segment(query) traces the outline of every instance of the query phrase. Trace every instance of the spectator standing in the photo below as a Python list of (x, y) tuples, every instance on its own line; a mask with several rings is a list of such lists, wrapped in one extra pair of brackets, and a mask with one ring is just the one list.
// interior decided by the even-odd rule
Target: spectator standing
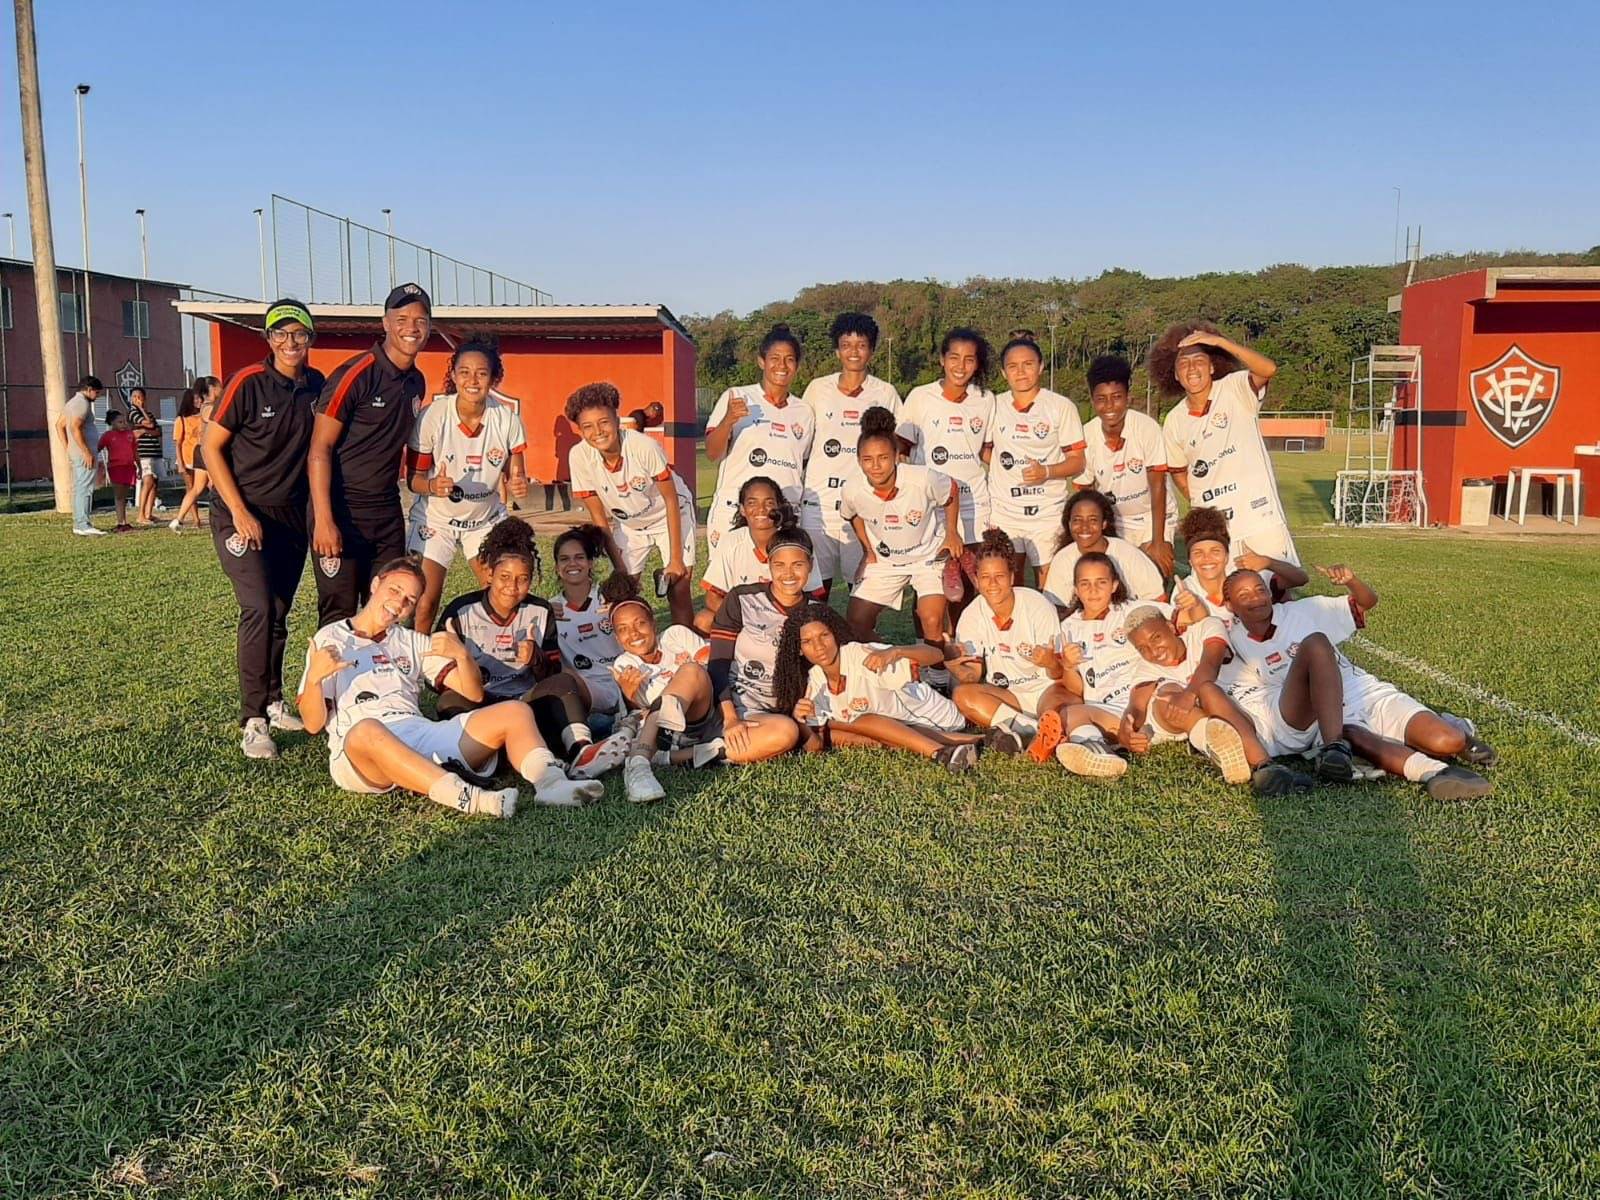
[(83, 536), (103, 536), (105, 532), (94, 527), (90, 522), (97, 471), (94, 447), (98, 440), (92, 405), (103, 393), (103, 384), (96, 376), (86, 375), (81, 380), (57, 421), (56, 432), (64, 444), (73, 471), (73, 534)]

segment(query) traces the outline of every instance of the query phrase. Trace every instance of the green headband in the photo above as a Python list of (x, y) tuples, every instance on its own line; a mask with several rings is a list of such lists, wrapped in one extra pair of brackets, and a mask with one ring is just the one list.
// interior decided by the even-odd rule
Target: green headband
[(314, 323), (308, 310), (298, 304), (286, 303), (276, 305), (267, 312), (265, 323), (265, 329), (270, 330), (278, 323), (288, 320), (297, 321), (309, 331), (314, 331)]

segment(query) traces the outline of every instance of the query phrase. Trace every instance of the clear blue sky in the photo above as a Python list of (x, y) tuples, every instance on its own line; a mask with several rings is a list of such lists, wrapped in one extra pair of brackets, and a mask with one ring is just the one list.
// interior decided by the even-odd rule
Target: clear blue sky
[[(524, 3), (116, 4), (50, 0), (38, 3), (47, 144), (58, 257), (81, 262), (72, 85), (86, 80), (92, 235), (96, 267), (134, 272), (139, 264), (134, 208), (149, 209), (152, 275), (252, 296), (258, 291), (253, 210), (276, 191), (381, 227), (380, 208), (394, 207), (397, 233), (534, 283), (571, 302), (664, 302), (680, 313), (746, 310), (814, 282), (851, 278), (1090, 275), (1117, 265), (1157, 273), (1388, 260), (1393, 247), (1395, 185), (1402, 189), (1401, 223), (1423, 223), (1427, 249), (1584, 249), (1600, 240), (1600, 116), (1594, 57), (1600, 18), (1583, 4), (1485, 8), (1438, 4), (1216, 6), (1112, 4), (564, 4)], [(0, 126), (0, 208), (18, 213), (18, 252), (28, 254), (13, 59), (8, 54)]]

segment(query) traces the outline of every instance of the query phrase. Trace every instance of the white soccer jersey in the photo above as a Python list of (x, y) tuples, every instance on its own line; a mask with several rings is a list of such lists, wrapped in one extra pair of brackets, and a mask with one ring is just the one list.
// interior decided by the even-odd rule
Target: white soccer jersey
[[(1118, 537), (1107, 537), (1106, 553), (1111, 559), (1132, 600), (1166, 600), (1166, 591), (1159, 568), (1138, 547)], [(1051, 559), (1046, 573), (1047, 593), (1063, 606), (1069, 605), (1074, 597), (1073, 572), (1081, 553), (1075, 542), (1069, 541)]]
[[(1275, 700), (1303, 640), (1314, 633), (1323, 633), (1337, 647), (1364, 625), (1364, 617), (1348, 596), (1315, 596), (1273, 605), (1273, 633), (1260, 641), (1250, 635), (1242, 623), (1235, 623), (1227, 636), (1240, 667), (1234, 690), (1241, 694), (1258, 691)], [(1364, 690), (1374, 679), (1335, 649), (1346, 689), (1346, 704), (1349, 708), (1352, 688)]]
[(1084, 616), (1081, 608), (1061, 622), (1064, 642), (1076, 643), (1082, 655), (1076, 669), (1082, 682), (1085, 701), (1120, 711), (1126, 706), (1139, 656), (1129, 643), (1122, 628), (1129, 606), (1111, 605), (1103, 618), (1092, 620)]
[(910, 462), (930, 466), (954, 479), (960, 488), (965, 542), (977, 541), (989, 520), (990, 498), (987, 467), (980, 456), (984, 445), (991, 440), (990, 431), (994, 416), (994, 394), (969, 383), (966, 398), (954, 404), (944, 398), (941, 383), (935, 382), (912, 388), (903, 403), (896, 434), (911, 444)]
[(731, 430), (724, 458), (720, 461), (713, 505), (736, 503), (740, 487), (749, 478), (760, 475), (773, 479), (791, 502), (800, 502), (807, 460), (815, 433), (815, 419), (809, 406), (791, 395), (781, 407), (768, 400), (760, 383), (727, 389), (719, 398), (708, 419), (707, 429), (722, 425), (732, 396), (743, 396), (749, 411)]
[(1050, 479), (1038, 484), (1023, 484), (1022, 473), (1031, 460), (1047, 467), (1063, 462), (1070, 453), (1084, 448), (1084, 433), (1077, 408), (1068, 398), (1041, 388), (1028, 408), (1019, 412), (1009, 391), (996, 396), (990, 441), (994, 444), (989, 469), (991, 520), (1003, 527), (1006, 521), (1031, 521), (1036, 518), (1058, 515), (1073, 484), (1070, 479)]
[(846, 520), (859, 515), (879, 561), (895, 565), (925, 564), (938, 553), (946, 537), (944, 507), (952, 497), (953, 482), (948, 476), (926, 467), (902, 464), (896, 468), (895, 483), (887, 496), (876, 491), (859, 472), (844, 486), (839, 514)]
[[(831, 720), (848, 723), (870, 713), (907, 723), (943, 728), (950, 727), (949, 701), (920, 680), (912, 662), (899, 659), (884, 670), (875, 672), (866, 665), (866, 659), (875, 652), (891, 649), (887, 644), (852, 642), (840, 646), (838, 667), (841, 678), (841, 690), (834, 693), (821, 666), (810, 668), (805, 696), (813, 703), (814, 712), (807, 724), (820, 728)], [(954, 728), (960, 728), (958, 712)]]
[(559, 594), (551, 598), (559, 613), (555, 620), (556, 636), (563, 662), (587, 680), (601, 681), (603, 694), (614, 694), (616, 686), (611, 668), (622, 652), (614, 637), (609, 608), (602, 600), (598, 588), (594, 586), (582, 607), (575, 607)]
[(463, 493), (460, 500), (434, 496), (419, 496), (412, 510), (413, 521), (432, 527), (472, 528), (503, 515), (504, 508), (499, 492), (500, 479), (510, 458), (524, 452), (527, 438), (517, 412), (490, 397), (477, 433), (468, 433), (457, 415), (457, 397), (450, 394), (429, 405), (414, 423), (410, 443), (410, 471), (448, 475)]
[[(724, 535), (711, 551), (709, 563), (700, 585), (707, 591), (725, 595), (736, 587), (746, 584), (771, 582), (770, 560), (756, 545), (748, 527), (740, 527)], [(806, 592), (821, 595), (822, 579), (814, 558), (805, 585)]]
[(1228, 635), (1221, 623), (1214, 618), (1209, 617), (1184, 630), (1180, 635), (1185, 651), (1185, 658), (1174, 666), (1155, 663), (1138, 656), (1132, 683), (1134, 688), (1150, 682), (1160, 683), (1173, 682), (1187, 685), (1198, 665), (1207, 645), (1213, 642), (1221, 644), (1225, 649), (1224, 660), (1231, 656)]
[(1001, 628), (985, 597), (978, 595), (961, 615), (955, 632), (964, 654), (981, 656), (985, 661), (986, 681), (998, 687), (1006, 688), (1031, 682), (1047, 684), (1051, 682), (1044, 668), (1029, 661), (1034, 649), (1042, 645), (1059, 652), (1062, 644), (1062, 627), (1053, 605), (1043, 594), (1028, 588), (1015, 588), (1012, 615)]
[(344, 738), (359, 721), (369, 718), (380, 720), (422, 716), (417, 699), (424, 682), (442, 690), (455, 666), (454, 659), (428, 654), (431, 637), (401, 626), (392, 627), (376, 640), (363, 636), (348, 619), (322, 626), (307, 645), (305, 670), (309, 671), (312, 653), (317, 646), (327, 648), (348, 665), (321, 682), (321, 691), (331, 715), (326, 727), (330, 759), (341, 755)]
[(868, 375), (855, 395), (849, 395), (839, 389), (839, 372), (813, 379), (806, 389), (801, 400), (811, 408), (816, 429), (804, 480), (803, 503), (820, 507), (825, 529), (835, 529), (842, 523), (838, 515), (840, 493), (847, 479), (859, 473), (856, 462), (861, 417), (869, 408), (882, 407), (898, 420), (901, 406), (899, 395), (892, 385), (874, 376)]
[(568, 453), (572, 492), (575, 498), (597, 497), (613, 519), (641, 531), (665, 525), (667, 519), (665, 502), (658, 484), (670, 481), (681, 503), (692, 505), (693, 501), (684, 482), (669, 466), (660, 445), (648, 435), (624, 429), (621, 434), (621, 458), (615, 470), (606, 466), (602, 454), (586, 442), (579, 441)]
[[(519, 698), (536, 683), (535, 665), (541, 657), (552, 666), (560, 661), (552, 611), (547, 600), (533, 596), (526, 597), (508, 619), (502, 621), (488, 604), (486, 590), (457, 597), (442, 613), (441, 624), (459, 637), (471, 652), (483, 678), (486, 696), (495, 699)], [(519, 647), (526, 641), (534, 645), (534, 658), (525, 665), (519, 662)]]
[[(1217, 621), (1231, 642), (1233, 631), (1238, 620), (1224, 602), (1212, 599), (1194, 575), (1176, 579), (1172, 592), (1173, 606), (1175, 613), (1179, 608), (1180, 593), (1186, 593), (1196, 598), (1209, 614), (1209, 618)], [(1224, 664), (1218, 675), (1218, 682), (1226, 690), (1231, 691), (1241, 669), (1241, 665), (1235, 653)]]
[[(1101, 419), (1096, 416), (1084, 428), (1086, 461), (1085, 470), (1076, 481), (1080, 486), (1098, 489), (1112, 501), (1120, 535), (1132, 530), (1149, 531), (1151, 527), (1150, 473), (1167, 471), (1167, 459), (1164, 435), (1159, 424), (1146, 414), (1130, 410), (1126, 413), (1121, 444), (1113, 450), (1107, 443)], [(1164, 533), (1171, 540), (1178, 517), (1176, 486), (1166, 487)], [(1136, 543), (1147, 538), (1128, 538)]]
[(709, 656), (709, 643), (693, 629), (675, 623), (660, 633), (654, 660), (648, 660), (639, 655), (625, 652), (618, 657), (613, 668), (617, 674), (631, 668), (641, 672), (644, 678), (636, 698), (640, 707), (648, 707), (658, 701), (678, 668), (690, 662), (707, 663)]
[(1259, 428), (1259, 397), (1250, 384), (1249, 372), (1241, 370), (1214, 381), (1206, 410), (1198, 415), (1190, 412), (1185, 398), (1165, 416), (1164, 432), (1169, 470), (1187, 470), (1190, 503), (1219, 508), (1227, 515), (1231, 540), (1236, 545), (1252, 531), (1286, 526), (1272, 464)]

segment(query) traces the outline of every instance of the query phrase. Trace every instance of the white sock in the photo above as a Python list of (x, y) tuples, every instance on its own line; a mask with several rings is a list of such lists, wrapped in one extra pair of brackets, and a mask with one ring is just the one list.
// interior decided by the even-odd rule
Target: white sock
[(473, 785), (467, 785), (465, 791), (469, 804), (468, 812), (478, 815), (488, 815), (503, 818), (509, 818), (514, 816), (519, 793), (514, 787), (502, 790), (481, 788)]
[(459, 777), (452, 773), (446, 772), (430, 786), (428, 793), (430, 800), (447, 807), (451, 807), (463, 812), (471, 811), (471, 798), (468, 792), (468, 785)]
[(996, 708), (990, 723), (993, 728), (1009, 728), (1016, 732), (1017, 728), (1016, 722), (1023, 716), (1019, 711), (1001, 702)]
[(575, 723), (565, 728), (562, 732), (561, 737), (564, 748), (569, 751), (579, 744), (589, 743), (593, 741), (593, 735), (586, 723)]
[(522, 777), (536, 784), (542, 776), (553, 770), (561, 774), (556, 756), (542, 746), (530, 750), (518, 766), (518, 770)]
[(1424, 782), (1445, 769), (1446, 764), (1419, 752), (1413, 752), (1403, 764), (1403, 774), (1406, 779), (1413, 782)]
[(687, 719), (681, 699), (671, 694), (666, 694), (661, 697), (658, 712), (659, 726), (673, 733), (685, 732)]
[(1439, 713), (1441, 719), (1459, 730), (1462, 734), (1470, 739), (1476, 736), (1476, 726), (1470, 719), (1449, 713)]

